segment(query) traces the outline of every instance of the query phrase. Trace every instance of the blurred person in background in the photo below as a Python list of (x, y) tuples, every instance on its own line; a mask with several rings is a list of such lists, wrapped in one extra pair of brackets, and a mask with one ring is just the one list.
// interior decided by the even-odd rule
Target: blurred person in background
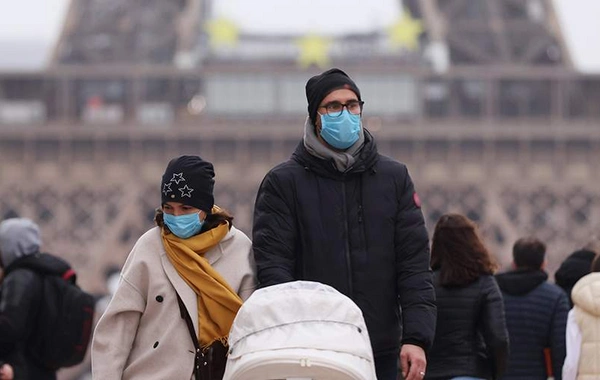
[(9, 364), (7, 363), (3, 363), (5, 364), (0, 365), (0, 380), (12, 380), (19, 379), (14, 377), (14, 372), (13, 367)]
[(290, 159), (269, 171), (261, 183), (255, 203), (253, 232), (253, 244), (257, 265), (259, 284), (263, 287), (296, 280), (318, 281), (331, 286), (352, 299), (361, 309), (365, 318), (373, 349), (378, 380), (397, 380), (399, 355), (403, 375), (409, 380), (421, 380), (426, 370), (426, 351), (432, 343), (435, 326), (435, 298), (429, 261), (428, 237), (419, 200), (406, 166), (392, 159), (379, 154), (373, 137), (362, 124), (363, 102), (357, 85), (344, 71), (334, 68), (308, 79), (305, 87), (308, 104), (308, 115), (304, 127), (304, 136)]
[(428, 356), (428, 368), (425, 379), (440, 380), (498, 379), (503, 373), (507, 364), (509, 341), (505, 323), (502, 296), (493, 275), (497, 266), (480, 236), (475, 223), (463, 215), (451, 213), (441, 216), (436, 225), (432, 239), (431, 258), (437, 302), (437, 322), (434, 342)]
[[(4, 361), (14, 367), (14, 379), (47, 380), (56, 380), (56, 371), (46, 368), (37, 362), (28, 348), (32, 334), (37, 330), (38, 323), (37, 316), (42, 303), (43, 289), (43, 278), (29, 268), (17, 267), (20, 261), (24, 260), (40, 252), (41, 240), (39, 226), (31, 220), (24, 218), (11, 218), (0, 223), (0, 263), (4, 272), (0, 294), (0, 352)], [(16, 269), (11, 270), (11, 266)]]
[(548, 276), (544, 270), (545, 264), (546, 244), (534, 237), (525, 237), (517, 240), (513, 246), (513, 270), (497, 275), (496, 278), (503, 294), (507, 326), (510, 338), (510, 353), (508, 367), (503, 379), (519, 379), (544, 380), (551, 376), (557, 380), (561, 380), (561, 371), (565, 356), (565, 330), (569, 307), (568, 298), (564, 290), (553, 284), (547, 282)]
[(571, 298), (571, 291), (576, 282), (582, 277), (591, 272), (590, 271), (591, 264), (597, 254), (600, 254), (600, 241), (596, 238), (594, 238), (582, 248), (571, 253), (561, 264), (554, 275), (556, 284), (565, 290), (569, 298), (570, 307), (574, 307)]
[[(8, 352), (0, 352), (0, 380), (14, 380), (14, 367), (10, 364), (5, 362), (4, 357), (12, 351), (12, 347), (9, 347)], [(0, 290), (1, 288), (1, 282), (3, 278), (3, 272), (0, 267)]]
[[(97, 297), (94, 319), (94, 329), (98, 321), (105, 311), (117, 288), (120, 278), (120, 267), (115, 265), (110, 265), (105, 268), (104, 273), (105, 284), (106, 292), (97, 295)], [(61, 370), (57, 375), (57, 380), (88, 380), (92, 379), (91, 350), (86, 355), (84, 362), (77, 366)]]
[(574, 306), (569, 312), (568, 316), (566, 334), (566, 356), (562, 370), (562, 380), (589, 379), (600, 379), (600, 259), (600, 255), (596, 255), (591, 266), (591, 272), (580, 279), (573, 288), (572, 295)]
[(213, 165), (197, 156), (181, 156), (170, 161), (163, 175), (160, 190), (162, 195), (161, 206), (155, 217), (157, 226), (148, 231), (138, 240), (124, 264), (116, 291), (96, 327), (92, 345), (92, 370), (94, 379), (189, 379), (216, 380), (222, 378), (228, 349), (227, 338), (234, 318), (243, 301), (257, 288), (250, 239), (232, 225), (233, 216), (213, 203), (214, 172)]
[[(14, 369), (12, 365), (2, 360), (6, 355), (12, 351), (12, 347), (9, 347), (8, 352), (0, 352), (0, 380), (14, 380)], [(3, 271), (0, 267), (0, 290), (1, 288), (1, 284), (3, 277)], [(0, 262), (1, 264), (1, 257)]]

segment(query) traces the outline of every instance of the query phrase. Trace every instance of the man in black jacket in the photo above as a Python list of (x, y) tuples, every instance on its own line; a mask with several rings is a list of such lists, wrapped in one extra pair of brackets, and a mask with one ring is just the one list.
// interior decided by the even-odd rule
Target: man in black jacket
[(518, 379), (545, 380), (550, 376), (546, 369), (550, 360), (554, 379), (560, 380), (562, 376), (562, 368), (566, 353), (565, 335), (569, 304), (567, 294), (559, 287), (547, 282), (548, 276), (544, 270), (546, 245), (536, 238), (529, 237), (517, 240), (513, 247), (513, 260), (514, 270), (495, 276), (503, 295), (507, 327), (510, 343), (508, 367), (502, 379)]
[(351, 298), (361, 309), (366, 321), (374, 353), (378, 380), (395, 380), (398, 373), (398, 353), (403, 374), (407, 380), (422, 379), (426, 369), (425, 351), (432, 345), (436, 318), (435, 297), (429, 260), (428, 237), (418, 197), (405, 165), (379, 154), (372, 136), (361, 124), (363, 104), (358, 87), (343, 71), (333, 68), (309, 79), (306, 85), (308, 116), (304, 129), (304, 137), (289, 160), (273, 168), (264, 178), (257, 195), (254, 213), (253, 243), (260, 286), (266, 286), (297, 280), (316, 281), (330, 285)]

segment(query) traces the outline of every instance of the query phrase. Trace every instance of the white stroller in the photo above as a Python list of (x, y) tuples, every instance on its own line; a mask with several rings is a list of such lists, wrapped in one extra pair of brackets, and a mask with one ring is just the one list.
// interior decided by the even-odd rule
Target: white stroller
[(228, 357), (224, 380), (376, 380), (373, 356), (368, 334), (362, 313), (353, 301), (330, 286), (315, 282), (303, 281), (296, 281), (259, 289), (243, 304), (234, 321), (229, 337), (230, 352)]

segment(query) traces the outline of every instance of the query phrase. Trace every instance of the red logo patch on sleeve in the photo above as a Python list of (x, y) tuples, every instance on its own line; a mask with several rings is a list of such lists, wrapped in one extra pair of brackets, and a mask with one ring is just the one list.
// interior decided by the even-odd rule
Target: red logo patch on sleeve
[(421, 208), (421, 201), (417, 193), (415, 191), (413, 194), (413, 200), (416, 206), (416, 207)]

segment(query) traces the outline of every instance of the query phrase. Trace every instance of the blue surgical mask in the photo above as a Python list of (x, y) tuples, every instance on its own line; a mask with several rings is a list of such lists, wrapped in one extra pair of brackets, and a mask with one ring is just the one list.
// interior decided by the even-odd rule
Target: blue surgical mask
[(320, 133), (322, 138), (330, 145), (338, 149), (347, 149), (359, 140), (359, 134), (361, 130), (361, 116), (353, 114), (344, 109), (341, 115), (337, 116), (324, 115), (320, 115), (321, 125), (321, 129)]
[(171, 232), (180, 238), (186, 239), (199, 233), (205, 221), (200, 221), (199, 213), (186, 214), (177, 216), (170, 214), (165, 213), (163, 218), (164, 222)]

